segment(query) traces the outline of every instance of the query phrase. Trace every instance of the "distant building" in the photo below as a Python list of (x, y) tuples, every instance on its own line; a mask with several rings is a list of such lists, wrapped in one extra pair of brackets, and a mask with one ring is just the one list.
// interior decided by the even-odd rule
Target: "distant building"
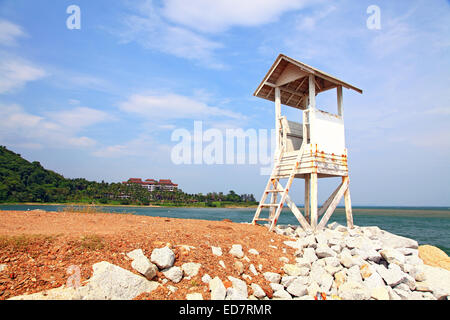
[(138, 184), (147, 189), (149, 192), (157, 190), (169, 191), (173, 191), (177, 189), (178, 189), (178, 184), (174, 184), (170, 179), (160, 179), (159, 181), (152, 179), (147, 179), (143, 182), (141, 178), (131, 178), (121, 183), (129, 185), (132, 184)]

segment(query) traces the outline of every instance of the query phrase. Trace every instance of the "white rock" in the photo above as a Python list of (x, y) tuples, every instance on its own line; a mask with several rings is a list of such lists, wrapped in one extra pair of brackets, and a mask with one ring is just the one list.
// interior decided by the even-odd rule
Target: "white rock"
[(271, 288), (274, 292), (280, 290), (284, 290), (284, 286), (281, 284), (275, 283), (271, 283), (269, 284)]
[(303, 249), (303, 258), (312, 263), (318, 259), (317, 254), (316, 256), (314, 248), (308, 248), (310, 247)]
[(303, 257), (299, 257), (301, 258), (295, 258), (296, 264), (300, 267), (302, 267), (311, 268), (311, 264), (310, 260)]
[(201, 267), (201, 265), (200, 263), (196, 263), (191, 262), (187, 263), (184, 263), (181, 267), (186, 277), (195, 277), (198, 273)]
[(129, 271), (105, 261), (93, 264), (93, 275), (89, 280), (83, 299), (96, 300), (98, 299), (103, 300), (130, 300), (144, 292), (151, 292), (159, 286), (158, 282), (150, 281)]
[(309, 273), (309, 269), (300, 267), (298, 265), (290, 264), (285, 264), (282, 269), (284, 270), (287, 275), (292, 276), (306, 275)]
[(214, 255), (218, 256), (222, 256), (222, 249), (219, 247), (211, 246), (212, 252)]
[(252, 274), (256, 276), (257, 274), (258, 276), (258, 273), (254, 265), (252, 264), (250, 264), (249, 269), (249, 270)]
[(363, 283), (364, 283), (365, 286), (371, 290), (372, 290), (378, 287), (384, 287), (385, 285), (385, 283), (381, 276), (376, 272), (375, 271), (372, 275), (365, 279)]
[(224, 300), (226, 296), (226, 289), (223, 283), (220, 279), (220, 278), (216, 276), (216, 277), (212, 279), (209, 283), (209, 288), (211, 292), (211, 300)]
[(149, 259), (142, 254), (142, 256), (139, 255), (135, 257), (131, 264), (132, 268), (139, 272), (149, 280), (152, 280), (156, 275), (158, 270), (157, 266), (149, 261)]
[(347, 279), (354, 282), (361, 283), (362, 283), (362, 278), (359, 266), (357, 265), (355, 265), (353, 266), (347, 270)]
[(259, 255), (259, 252), (255, 249), (252, 248), (248, 250), (249, 253), (255, 255)]
[(371, 293), (371, 298), (375, 299), (376, 300), (390, 300), (390, 297), (389, 292), (386, 286), (379, 286), (375, 288), (374, 288), (370, 291)]
[(244, 251), (243, 253), (242, 245), (238, 244), (233, 244), (232, 247), (229, 252), (230, 254), (239, 259), (244, 257)]
[(0, 264), (0, 272), (4, 271), (7, 267), (7, 264)]
[(295, 276), (284, 275), (281, 279), (281, 285), (286, 288), (287, 287), (296, 279), (298, 278)]
[(264, 273), (263, 274), (264, 278), (271, 283), (280, 283), (281, 277), (281, 275), (277, 273), (270, 272), (266, 272)]
[(340, 254), (339, 258), (342, 265), (347, 268), (351, 268), (353, 266), (358, 264), (356, 260), (356, 259), (353, 258), (349, 250), (347, 249), (343, 249)]
[(223, 260), (221, 260), (220, 259), (219, 264), (222, 268), (226, 269), (226, 268), (225, 264)]
[(386, 248), (388, 249), (381, 250), (380, 253), (383, 258), (390, 264), (395, 263), (393, 264), (402, 265), (405, 263), (405, 256), (399, 251), (395, 249), (391, 248)]
[(247, 296), (244, 296), (240, 291), (233, 287), (231, 287), (226, 289), (226, 300), (247, 300)]
[(339, 287), (338, 292), (339, 297), (340, 297), (345, 300), (366, 300), (370, 299), (371, 295), (371, 292), (364, 286), (361, 283), (352, 281), (347, 281)]
[(183, 277), (183, 271), (180, 267), (174, 266), (171, 267), (166, 269), (161, 270), (163, 271), (162, 272), (166, 278), (175, 283), (177, 283), (181, 281)]
[(253, 293), (253, 294), (256, 298), (261, 299), (265, 297), (266, 295), (266, 293), (264, 291), (258, 284), (252, 283), (251, 286)]
[(203, 300), (203, 297), (201, 293), (190, 293), (186, 295), (186, 300)]
[(273, 294), (273, 299), (276, 300), (292, 300), (292, 296), (287, 292), (285, 290), (281, 289), (282, 290), (275, 291)]
[(211, 280), (211, 276), (208, 274), (204, 274), (201, 279), (203, 283), (209, 284), (209, 283)]
[(307, 286), (303, 283), (302, 279), (296, 279), (290, 283), (286, 290), (289, 293), (294, 296), (298, 297), (303, 296), (307, 294)]
[(145, 256), (142, 249), (136, 249), (132, 251), (127, 253), (126, 255), (131, 259), (133, 260), (139, 257)]
[(375, 268), (377, 272), (389, 286), (394, 287), (399, 284), (406, 280), (406, 274), (403, 272), (401, 270), (398, 266), (399, 265), (391, 264), (390, 263), (389, 268), (386, 268), (382, 265), (374, 265), (374, 269)]
[(329, 257), (334, 257), (337, 255), (335, 251), (334, 251), (326, 245), (324, 244), (319, 244), (316, 249), (315, 252), (316, 255), (319, 259)]
[(175, 259), (175, 255), (171, 249), (166, 246), (166, 247), (161, 248), (157, 248), (152, 251), (151, 258), (150, 257), (151, 262), (156, 264), (157, 265), (159, 269), (166, 269), (172, 267), (174, 263)]
[(418, 242), (412, 239), (396, 235), (388, 232), (384, 230), (382, 230), (378, 233), (377, 237), (382, 243), (383, 248), (407, 248), (418, 249)]
[(230, 276), (228, 276), (228, 278), (232, 283), (232, 287), (239, 292), (240, 296), (241, 295), (247, 299), (248, 295), (247, 286), (246, 282), (237, 278)]

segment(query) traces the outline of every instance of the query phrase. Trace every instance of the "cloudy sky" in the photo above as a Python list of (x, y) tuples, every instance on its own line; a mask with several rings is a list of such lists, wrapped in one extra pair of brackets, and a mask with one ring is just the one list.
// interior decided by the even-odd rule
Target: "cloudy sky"
[[(338, 77), (364, 90), (362, 95), (345, 89), (344, 94), (347, 145), (349, 157), (352, 200), (354, 205), (450, 206), (450, 1), (397, 1), (227, 0), (107, 1), (1, 0), (0, 5), (0, 144), (69, 178), (82, 177), (92, 180), (114, 182), (132, 177), (173, 179), (186, 192), (228, 191), (232, 189), (239, 193), (253, 193), (259, 198), (268, 177), (260, 175), (261, 164), (174, 164), (170, 155), (177, 142), (170, 139), (175, 129), (185, 129), (192, 133), (195, 121), (202, 121), (203, 129), (271, 129), (274, 125), (273, 103), (252, 96), (255, 89), (280, 52)], [(327, 179), (319, 181), (319, 202), (325, 200), (339, 181)], [(73, 12), (66, 9), (72, 4), (80, 8), (80, 29), (71, 29), (66, 26)], [(372, 15), (371, 4), (380, 8), (380, 29), (368, 28), (367, 21)], [(336, 101), (331, 94), (318, 95), (318, 106), (326, 109)], [(303, 187), (300, 179), (293, 191), (293, 199), (303, 203)], [(293, 121), (300, 114), (282, 107)]]

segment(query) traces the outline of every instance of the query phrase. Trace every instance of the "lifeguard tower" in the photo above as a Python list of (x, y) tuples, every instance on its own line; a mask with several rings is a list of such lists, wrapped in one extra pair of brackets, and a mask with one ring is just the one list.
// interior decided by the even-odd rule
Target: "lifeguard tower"
[[(266, 221), (270, 223), (270, 231), (274, 229), (285, 202), (304, 229), (310, 231), (319, 230), (324, 227), (344, 195), (347, 226), (353, 228), (353, 222), (349, 184), (349, 178), (347, 160), (347, 150), (345, 144), (343, 104), (342, 88), (352, 89), (362, 94), (362, 90), (319, 70), (284, 55), (280, 54), (254, 93), (254, 96), (266, 99), (275, 102), (276, 149), (273, 169), (264, 191), (252, 222)], [(318, 179), (328, 177), (342, 177), (342, 182), (319, 209), (317, 200)], [(317, 109), (315, 95), (331, 89), (336, 89), (337, 99), (337, 115)], [(288, 195), (294, 178), (305, 179), (305, 194), (304, 198), (305, 214), (303, 215)], [(281, 114), (281, 104), (303, 110), (303, 123), (291, 121)], [(270, 209), (268, 218), (259, 217), (264, 207)], [(279, 180), (287, 181), (284, 187)], [(319, 216), (323, 216), (319, 222)]]

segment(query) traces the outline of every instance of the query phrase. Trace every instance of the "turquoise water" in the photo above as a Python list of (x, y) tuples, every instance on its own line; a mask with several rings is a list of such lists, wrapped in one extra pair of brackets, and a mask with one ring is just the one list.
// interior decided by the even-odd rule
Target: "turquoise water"
[[(354, 224), (360, 226), (377, 226), (384, 230), (417, 240), (421, 244), (430, 244), (440, 248), (450, 255), (450, 208), (444, 207), (353, 207)], [(138, 215), (211, 220), (229, 219), (235, 222), (251, 222), (255, 211), (254, 208), (239, 209), (217, 208), (166, 208), (102, 206), (101, 210), (105, 212), (126, 212)], [(57, 211), (62, 209), (64, 205), (0, 205), (0, 210), (27, 210), (40, 209), (48, 211)], [(298, 224), (297, 220), (289, 210), (284, 210), (278, 220), (278, 224)], [(346, 225), (345, 212), (343, 208), (337, 208), (329, 222), (336, 221), (341, 224)]]

